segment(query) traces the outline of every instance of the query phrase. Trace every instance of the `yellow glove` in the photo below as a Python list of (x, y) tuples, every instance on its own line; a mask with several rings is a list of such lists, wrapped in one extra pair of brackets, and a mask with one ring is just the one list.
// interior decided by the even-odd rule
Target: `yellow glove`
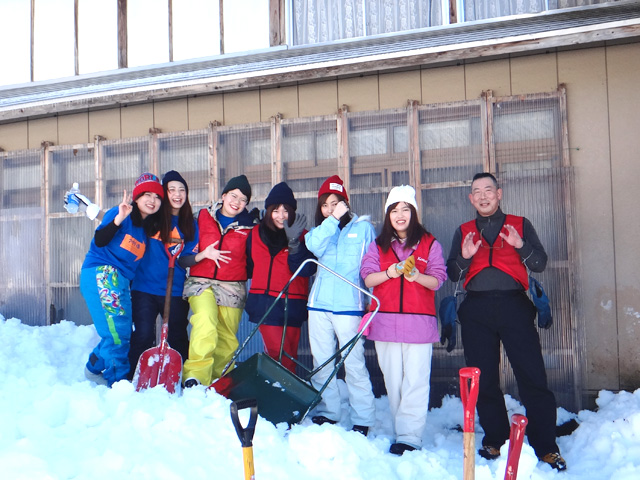
[(403, 274), (406, 276), (413, 276), (419, 272), (415, 268), (415, 260), (413, 254), (404, 261), (400, 262), (396, 264), (396, 269), (399, 274)]

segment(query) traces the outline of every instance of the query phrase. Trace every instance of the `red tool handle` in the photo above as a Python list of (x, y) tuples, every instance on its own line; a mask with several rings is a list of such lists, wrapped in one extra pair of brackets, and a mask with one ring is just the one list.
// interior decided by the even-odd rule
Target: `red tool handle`
[(528, 424), (528, 420), (526, 416), (519, 414), (514, 414), (511, 419), (510, 437), (506, 470), (504, 480), (515, 480), (517, 476), (518, 465), (527, 424)]
[[(172, 239), (171, 243), (164, 244), (165, 250), (169, 258), (169, 268), (175, 268), (175, 262), (177, 258), (182, 251), (184, 247), (184, 242), (180, 239)], [(175, 247), (173, 253), (171, 251), (171, 247)]]
[(475, 410), (478, 396), (480, 369), (476, 367), (465, 367), (459, 370), (461, 398), (464, 410), (464, 417), (463, 432), (474, 432), (475, 424)]

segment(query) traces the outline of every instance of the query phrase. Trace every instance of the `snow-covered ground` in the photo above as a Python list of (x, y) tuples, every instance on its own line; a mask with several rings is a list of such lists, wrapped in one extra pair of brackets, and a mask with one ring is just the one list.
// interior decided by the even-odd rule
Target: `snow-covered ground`
[[(129, 382), (119, 382), (110, 389), (92, 384), (84, 379), (83, 367), (89, 353), (98, 340), (94, 326), (79, 326), (67, 321), (47, 327), (32, 327), (0, 316), (0, 478), (8, 480), (89, 479), (244, 479), (241, 446), (230, 419), (229, 400), (201, 387), (184, 391), (182, 395), (169, 395), (162, 387), (136, 393)], [(387, 403), (384, 397), (376, 401), (378, 421), (367, 438), (338, 426), (318, 426), (306, 421), (289, 429), (259, 418), (253, 442), (256, 479), (404, 480), (425, 479), (462, 479), (462, 434), (456, 428), (462, 421), (462, 404), (459, 398), (445, 398), (442, 407), (430, 410), (423, 449), (397, 457), (388, 453), (391, 428)], [(524, 444), (518, 474), (518, 479), (590, 479), (636, 480), (640, 478), (640, 389), (633, 392), (600, 392), (597, 412), (585, 411), (574, 414), (559, 409), (559, 423), (575, 418), (580, 425), (571, 435), (559, 438), (559, 444), (568, 465), (568, 471), (559, 473), (538, 462), (529, 446)], [(476, 480), (504, 479), (507, 450), (505, 445), (499, 460), (487, 461), (476, 455)], [(524, 413), (523, 408), (513, 399), (507, 398), (510, 413)]]

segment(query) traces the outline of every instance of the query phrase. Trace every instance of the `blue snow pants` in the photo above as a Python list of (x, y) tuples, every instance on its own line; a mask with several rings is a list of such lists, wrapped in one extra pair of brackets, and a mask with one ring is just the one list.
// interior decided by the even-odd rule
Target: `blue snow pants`
[(96, 374), (101, 373), (110, 386), (117, 381), (126, 378), (130, 368), (128, 356), (132, 327), (130, 287), (130, 281), (126, 278), (113, 266), (105, 265), (81, 270), (80, 279), (80, 288), (89, 310), (96, 329), (101, 339), (90, 355), (86, 366), (89, 371)]

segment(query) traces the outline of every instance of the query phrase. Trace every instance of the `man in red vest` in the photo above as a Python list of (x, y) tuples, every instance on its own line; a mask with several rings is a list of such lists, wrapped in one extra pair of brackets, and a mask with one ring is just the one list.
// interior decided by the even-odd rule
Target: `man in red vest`
[(476, 219), (463, 224), (455, 232), (447, 265), (448, 277), (454, 282), (462, 281), (467, 294), (458, 311), (466, 364), (481, 369), (477, 406), (479, 421), (485, 433), (479, 453), (483, 458), (494, 459), (500, 456), (500, 448), (509, 437), (510, 425), (499, 376), (500, 346), (501, 341), (515, 375), (521, 399), (528, 418), (527, 436), (539, 459), (559, 471), (565, 470), (566, 466), (555, 441), (556, 417), (556, 404), (554, 394), (549, 390), (538, 333), (535, 326), (536, 308), (527, 296), (528, 282), (527, 268), (534, 272), (542, 272), (546, 266), (547, 256), (533, 226), (526, 218), (503, 213), (499, 206), (503, 191), (491, 173), (478, 173), (473, 178), (469, 200), (477, 211)]

